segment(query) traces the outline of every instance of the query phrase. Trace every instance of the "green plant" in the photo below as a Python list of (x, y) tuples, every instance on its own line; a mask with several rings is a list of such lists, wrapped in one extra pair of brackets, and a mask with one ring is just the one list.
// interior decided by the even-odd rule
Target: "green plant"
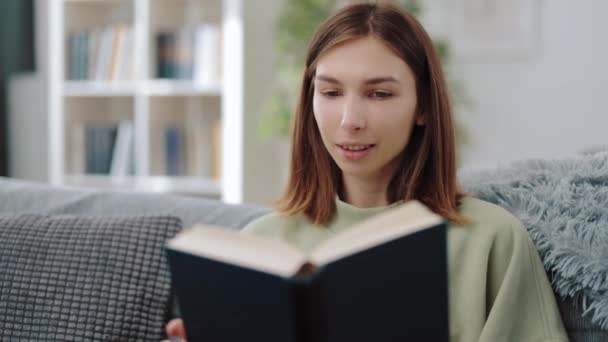
[[(272, 95), (266, 103), (259, 126), (258, 131), (263, 138), (268, 138), (274, 136), (288, 136), (290, 132), (290, 125), (297, 99), (305, 57), (308, 42), (318, 25), (335, 10), (347, 3), (356, 2), (352, 0), (285, 0), (283, 10), (276, 24), (277, 74), (274, 85)], [(415, 16), (422, 12), (421, 0), (394, 0)], [(444, 65), (448, 63), (450, 55), (449, 43), (444, 40), (436, 40), (434, 44)], [(465, 102), (465, 96), (461, 84), (448, 78), (453, 100), (457, 103)], [(457, 135), (459, 139), (459, 144), (463, 145), (465, 135), (463, 127), (457, 122)]]

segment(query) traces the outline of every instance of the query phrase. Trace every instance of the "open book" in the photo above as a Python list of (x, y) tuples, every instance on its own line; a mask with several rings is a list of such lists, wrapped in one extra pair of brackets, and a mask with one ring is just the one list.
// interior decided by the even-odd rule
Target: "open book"
[(411, 201), (370, 218), (336, 235), (317, 246), (311, 253), (305, 254), (284, 242), (235, 232), (227, 229), (200, 225), (184, 231), (168, 242), (167, 253), (173, 281), (189, 342), (238, 341), (448, 341), (446, 227), (445, 221), (418, 202)]

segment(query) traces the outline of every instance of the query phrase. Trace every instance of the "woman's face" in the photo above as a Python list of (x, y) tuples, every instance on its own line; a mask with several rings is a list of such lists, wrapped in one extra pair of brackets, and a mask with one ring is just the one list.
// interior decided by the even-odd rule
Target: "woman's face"
[(423, 124), (422, 117), (416, 118), (415, 113), (417, 99), (415, 78), (409, 66), (385, 45), (375, 38), (370, 36), (341, 44), (329, 50), (318, 61), (314, 83), (313, 111), (324, 145), (345, 176), (363, 178), (371, 180), (390, 179), (398, 166), (400, 155), (408, 143), (411, 131), (415, 124)]

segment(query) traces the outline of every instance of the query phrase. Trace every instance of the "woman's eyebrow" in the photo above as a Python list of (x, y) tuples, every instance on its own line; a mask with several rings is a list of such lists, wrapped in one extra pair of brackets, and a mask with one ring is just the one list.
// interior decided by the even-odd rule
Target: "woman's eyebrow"
[[(365, 80), (364, 83), (365, 84), (371, 85), (376, 84), (387, 82), (399, 83), (399, 81), (393, 77), (391, 76), (388, 76), (384, 77), (376, 77)], [(316, 75), (315, 78), (317, 80), (323, 81), (334, 84), (340, 84), (340, 81), (335, 78), (329, 76), (323, 75)]]
[(336, 79), (332, 77), (323, 75), (316, 75), (315, 78), (315, 80), (325, 81), (326, 82), (336, 84), (340, 84), (340, 82)]
[(386, 82), (399, 83), (398, 80), (393, 77), (389, 76), (387, 77), (379, 77), (368, 79), (363, 83), (368, 84), (377, 84)]

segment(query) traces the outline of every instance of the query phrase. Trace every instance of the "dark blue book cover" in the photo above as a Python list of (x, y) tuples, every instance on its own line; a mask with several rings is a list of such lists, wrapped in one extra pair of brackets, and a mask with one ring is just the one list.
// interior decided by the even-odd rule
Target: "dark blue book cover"
[[(206, 234), (205, 229), (185, 231), (180, 238), (186, 245), (169, 242), (166, 250), (171, 271), (173, 289), (176, 294), (189, 342), (286, 341), (300, 342), (405, 341), (449, 342), (447, 254), (446, 223), (441, 219), (432, 218), (404, 235), (386, 235), (381, 239), (376, 239), (379, 235), (369, 229), (365, 234), (347, 236), (340, 248), (337, 244), (329, 245), (330, 257), (324, 263), (314, 250), (307, 256), (292, 258), (293, 252), (282, 254), (265, 250), (281, 251), (283, 247), (256, 242), (256, 238), (236, 233), (220, 233), (221, 238), (214, 238), (216, 233)], [(262, 263), (277, 259), (294, 261), (293, 272), (283, 273), (260, 267), (258, 262)], [(408, 216), (393, 215), (389, 230), (398, 225), (415, 226), (407, 221)], [(210, 241), (207, 246), (221, 246), (211, 253), (203, 247), (201, 241)], [(245, 248), (249, 251), (241, 255), (242, 263), (235, 260), (235, 255)], [(331, 251), (341, 248), (347, 252), (331, 255)], [(350, 249), (358, 240), (366, 240), (355, 249)], [(234, 234), (236, 243), (229, 245), (231, 238), (225, 234)], [(395, 209), (397, 214), (405, 213), (410, 208)], [(218, 251), (226, 251), (226, 258), (217, 255)], [(387, 220), (375, 227), (380, 231)], [(298, 263), (308, 258), (309, 262)]]

